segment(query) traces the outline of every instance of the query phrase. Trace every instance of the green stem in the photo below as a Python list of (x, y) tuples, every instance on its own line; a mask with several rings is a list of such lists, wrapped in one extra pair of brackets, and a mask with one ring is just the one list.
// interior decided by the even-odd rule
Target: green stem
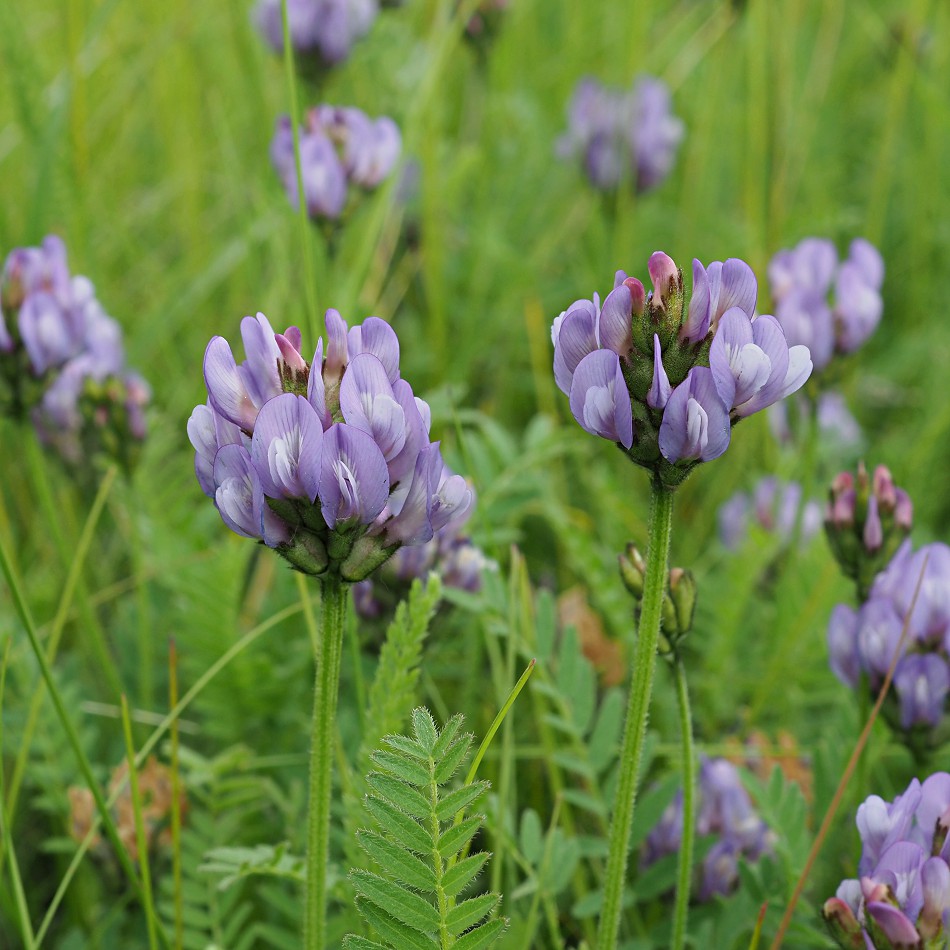
[(632, 676), (620, 761), (620, 770), (610, 834), (610, 847), (605, 882), (604, 902), (597, 944), (599, 950), (614, 950), (617, 944), (629, 843), (633, 820), (639, 770), (642, 756), (655, 668), (672, 524), (673, 492), (655, 480), (652, 485), (646, 570), (641, 616), (633, 659)]
[(685, 665), (678, 651), (673, 657), (673, 669), (681, 732), (682, 761), (683, 811), (683, 829), (678, 861), (677, 881), (671, 946), (672, 950), (682, 950), (685, 941), (692, 872), (696, 816), (696, 762), (690, 705)]
[(306, 895), (303, 945), (306, 950), (322, 950), (325, 946), (327, 892), (326, 883), (329, 846), (330, 810), (332, 777), (333, 745), (345, 616), (348, 589), (337, 575), (326, 575), (322, 581), (322, 624), (316, 652), (316, 670), (310, 758)]

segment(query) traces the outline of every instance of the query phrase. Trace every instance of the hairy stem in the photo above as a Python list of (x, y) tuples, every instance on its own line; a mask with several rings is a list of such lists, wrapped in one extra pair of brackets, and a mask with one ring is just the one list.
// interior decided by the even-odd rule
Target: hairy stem
[(673, 668), (681, 734), (682, 761), (683, 811), (683, 824), (682, 837), (678, 860), (677, 882), (671, 946), (672, 950), (682, 950), (685, 941), (693, 858), (696, 816), (696, 762), (690, 705), (685, 665), (678, 651), (673, 658)]
[(333, 747), (347, 592), (347, 587), (338, 576), (328, 576), (322, 579), (322, 623), (316, 650), (316, 671), (310, 757), (306, 893), (303, 947), (307, 950), (323, 950), (325, 943), (327, 904), (326, 876), (328, 860)]
[(635, 799), (651, 698), (670, 543), (673, 505), (673, 492), (655, 479), (652, 485), (648, 544), (641, 616), (633, 659), (632, 676), (621, 753), (619, 778), (610, 833), (610, 849), (607, 866), (603, 909), (598, 936), (598, 950), (612, 950), (616, 947), (620, 921), (629, 843), (634, 814)]

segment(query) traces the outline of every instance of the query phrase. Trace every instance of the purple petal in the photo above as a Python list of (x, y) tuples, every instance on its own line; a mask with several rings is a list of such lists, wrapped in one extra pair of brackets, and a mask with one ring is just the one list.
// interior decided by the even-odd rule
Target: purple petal
[(324, 519), (331, 530), (340, 522), (356, 522), (369, 525), (380, 513), (386, 504), (390, 486), (386, 463), (379, 448), (369, 435), (351, 426), (338, 423), (330, 427), (324, 435), (319, 495)]
[(745, 312), (750, 319), (754, 315), (757, 295), (757, 282), (751, 267), (740, 259), (730, 258), (722, 264), (721, 279), (715, 312), (712, 316), (710, 323), (714, 326), (719, 317), (734, 307), (738, 307)]
[(665, 458), (672, 463), (693, 460), (709, 461), (722, 455), (728, 447), (731, 434), (728, 410), (717, 392), (711, 369), (704, 367), (693, 367), (683, 382), (674, 388), (664, 412), (659, 434), (659, 447)]
[(854, 239), (849, 248), (849, 260), (858, 267), (868, 285), (878, 291), (883, 283), (884, 275), (884, 263), (880, 252), (868, 241), (862, 238)]
[(18, 317), (19, 331), (35, 374), (42, 375), (49, 369), (59, 367), (69, 358), (78, 353), (83, 334), (82, 327), (77, 325), (77, 315), (58, 301), (52, 294), (41, 291), (29, 294), (22, 303)]
[(890, 942), (897, 947), (918, 948), (921, 944), (920, 937), (914, 925), (904, 914), (901, 910), (886, 902), (868, 902), (865, 906), (865, 912), (871, 916)]
[(325, 431), (332, 423), (332, 419), (326, 407), (326, 391), (323, 373), (323, 342), (322, 337), (318, 342), (310, 370), (307, 397), (309, 402), (316, 412)]
[(869, 674), (872, 688), (876, 688), (882, 681), (897, 649), (901, 634), (902, 622), (890, 601), (877, 597), (873, 598), (864, 604), (859, 613), (858, 648), (864, 670)]
[(868, 797), (857, 810), (856, 822), (863, 846), (862, 856), (859, 865), (859, 874), (864, 875), (870, 874), (877, 866), (882, 855), (895, 843), (906, 839), (916, 810), (921, 800), (921, 785), (917, 779), (913, 779), (905, 792), (890, 803), (875, 795)]
[[(393, 493), (404, 491), (406, 479), (411, 477), (415, 469), (417, 456), (429, 445), (429, 427), (422, 413), (424, 409), (428, 414), (429, 408), (424, 401), (414, 397), (411, 387), (405, 380), (400, 379), (393, 385), (393, 393), (402, 410), (405, 422), (405, 438), (402, 450), (389, 461), (389, 474)], [(392, 496), (389, 503), (392, 507)]]
[(901, 725), (905, 730), (917, 725), (935, 727), (941, 721), (947, 696), (950, 691), (950, 673), (946, 660), (937, 654), (910, 654), (901, 658), (895, 670), (894, 686), (901, 704)]
[(841, 682), (852, 688), (856, 688), (860, 681), (860, 660), (857, 647), (858, 612), (846, 604), (838, 604), (832, 611), (829, 621), (827, 637), (829, 653), (829, 661), (832, 671)]
[(433, 530), (438, 531), (444, 528), (451, 522), (464, 519), (473, 503), (474, 495), (464, 478), (451, 472), (442, 461), (438, 443), (433, 443), (429, 450), (438, 460), (433, 459), (430, 463), (439, 474), (436, 490), (433, 495), (430, 512), (430, 520)]
[(362, 353), (351, 360), (342, 380), (340, 390), (340, 405), (346, 423), (360, 429), (373, 437), (387, 461), (396, 457), (404, 447), (406, 436), (406, 418), (402, 407), (397, 401), (383, 365), (376, 357), (368, 353)]
[(331, 308), (326, 311), (325, 318), (328, 342), (324, 372), (324, 379), (327, 384), (332, 385), (338, 381), (347, 363), (348, 350), (347, 343), (347, 325), (337, 310)]
[(600, 314), (596, 335), (599, 339), (601, 347), (611, 349), (620, 356), (627, 356), (630, 350), (631, 342), (632, 298), (630, 288), (622, 283), (606, 297)]
[(405, 496), (401, 501), (401, 509), (386, 522), (384, 542), (387, 546), (394, 543), (411, 545), (425, 543), (433, 537), (433, 529), (430, 522), (430, 513), (433, 487), (437, 487), (439, 474), (441, 467), (441, 457), (436, 461), (437, 447), (427, 445), (423, 450), (417, 453), (414, 471)]
[(208, 496), (214, 498), (215, 486), (213, 474), (214, 459), (218, 449), (215, 433), (214, 414), (208, 405), (200, 405), (195, 407), (187, 423), (187, 432), (189, 440), (195, 449), (195, 472), (203, 492)]
[(232, 531), (245, 537), (261, 539), (261, 507), (263, 503), (263, 495), (260, 480), (245, 447), (231, 444), (220, 448), (214, 460), (213, 472), (215, 488), (215, 504), (225, 523)]
[(264, 493), (273, 498), (305, 498), (312, 503), (316, 499), (319, 483), (323, 429), (316, 412), (304, 397), (286, 392), (268, 401), (260, 411), (252, 438), (251, 457), (260, 477)]
[(571, 410), (578, 423), (588, 432), (619, 443), (629, 450), (633, 437), (633, 427), (631, 403), (621, 369), (618, 355), (612, 350), (596, 350), (583, 358), (575, 370), (571, 384), (570, 401)]
[(693, 259), (693, 280), (692, 293), (689, 304), (687, 320), (682, 325), (679, 332), (679, 340), (685, 344), (694, 344), (705, 338), (709, 329), (711, 313), (710, 288), (706, 270), (698, 259)]
[(588, 355), (597, 350), (596, 329), (597, 314), (587, 307), (579, 307), (568, 312), (559, 326), (555, 344), (554, 365), (555, 380), (558, 387), (566, 395), (570, 396), (573, 376), (580, 362)]
[(248, 393), (258, 409), (267, 401), (282, 392), (282, 386), (278, 369), (281, 353), (274, 332), (266, 318), (261, 312), (255, 317), (245, 317), (241, 323), (241, 333), (244, 345), (246, 360), (243, 366)]
[(361, 325), (350, 328), (348, 336), (348, 349), (350, 360), (362, 353), (369, 353), (376, 357), (384, 366), (389, 382), (394, 384), (399, 377), (399, 366), (400, 352), (398, 339), (395, 332), (387, 322), (377, 317), (367, 317)]
[(775, 315), (781, 326), (789, 346), (803, 345), (808, 348), (816, 369), (822, 369), (830, 362), (835, 344), (833, 316), (830, 309), (824, 299), (808, 291), (795, 288), (779, 301)]
[(252, 431), (258, 410), (247, 390), (246, 379), (237, 366), (227, 340), (219, 336), (215, 336), (210, 341), (205, 352), (203, 368), (205, 382), (212, 407), (226, 419), (248, 432)]
[(658, 334), (654, 334), (654, 372), (652, 384), (647, 396), (647, 404), (654, 409), (663, 409), (669, 400), (672, 390), (662, 359), (662, 353)]

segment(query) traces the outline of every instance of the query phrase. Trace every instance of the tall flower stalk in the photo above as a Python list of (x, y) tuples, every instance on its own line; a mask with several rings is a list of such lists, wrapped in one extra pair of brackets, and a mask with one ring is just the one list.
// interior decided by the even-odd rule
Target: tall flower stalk
[(263, 313), (241, 321), (246, 360), (237, 363), (226, 339), (215, 336), (208, 345), (203, 366), (209, 401), (194, 408), (187, 431), (196, 452), (195, 469), (199, 483), (233, 532), (266, 544), (301, 573), (319, 578), (323, 591), (322, 622), (316, 645), (316, 674), (311, 747), (304, 950), (321, 950), (325, 945), (328, 847), (334, 727), (348, 586), (368, 577), (403, 545), (425, 544), (439, 530), (465, 515), (474, 498), (464, 479), (445, 468), (437, 442), (429, 442), (430, 409), (399, 375), (399, 342), (390, 326), (374, 316), (349, 329), (335, 309), (326, 313), (327, 343), (320, 339), (310, 362), (301, 355), (302, 335), (296, 326), (276, 334)]
[[(800, 389), (813, 369), (807, 346), (789, 346), (779, 323), (773, 316), (756, 316), (757, 281), (750, 267), (738, 258), (705, 266), (694, 259), (692, 293), (687, 299), (682, 272), (670, 257), (659, 250), (650, 257), (648, 268), (654, 290), (648, 294), (640, 280), (617, 271), (614, 287), (601, 306), (599, 296), (575, 302), (553, 322), (555, 383), (569, 398), (572, 415), (586, 431), (615, 443), (631, 461), (651, 471), (651, 502), (647, 556), (640, 587), (642, 599), (612, 825), (598, 948), (613, 950), (618, 940), (629, 842), (667, 589), (674, 491), (698, 464), (720, 457), (729, 447), (732, 425)], [(685, 935), (686, 899), (684, 895), (678, 928)]]

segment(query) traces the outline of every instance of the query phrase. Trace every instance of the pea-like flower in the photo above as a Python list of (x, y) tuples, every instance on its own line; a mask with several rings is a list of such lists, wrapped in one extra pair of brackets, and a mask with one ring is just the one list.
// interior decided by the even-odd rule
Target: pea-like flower
[(151, 395), (143, 378), (127, 369), (119, 324), (106, 314), (88, 277), (70, 274), (64, 242), (56, 236), (47, 236), (40, 247), (17, 248), (7, 256), (0, 282), (0, 403), (10, 415), (22, 419), (29, 416), (41, 440), (56, 449), (69, 463), (78, 464), (103, 451), (128, 469), (133, 465), (145, 436), (145, 410)]
[(856, 822), (862, 845), (857, 878), (843, 880), (834, 897), (826, 901), (822, 912), (832, 936), (841, 948), (868, 947), (889, 950), (900, 948), (945, 946), (945, 926), (950, 913), (950, 872), (947, 833), (950, 826), (950, 773), (934, 773), (922, 783), (915, 777), (905, 791), (891, 803), (873, 794), (857, 810)]
[(668, 176), (684, 133), (683, 122), (672, 114), (670, 92), (665, 83), (655, 77), (641, 76), (629, 91), (608, 88), (589, 76), (577, 84), (568, 108), (568, 130), (558, 142), (557, 151), (564, 158), (580, 157), (586, 174), (596, 189), (612, 191), (629, 180), (638, 191), (646, 191), (659, 185)]
[[(288, 27), (292, 46), (298, 53), (314, 56), (321, 65), (330, 66), (340, 63), (348, 57), (354, 43), (368, 32), (378, 13), (377, 0), (287, 0)], [(255, 10), (255, 19), (262, 36), (276, 52), (283, 52), (283, 30), (281, 0), (260, 0)]]
[[(311, 217), (332, 220), (338, 219), (344, 213), (352, 184), (366, 190), (375, 189), (394, 169), (401, 151), (401, 135), (395, 123), (388, 116), (372, 120), (359, 109), (321, 105), (310, 109), (300, 133), (300, 165), (307, 210)], [(292, 127), (288, 116), (278, 118), (276, 131), (271, 146), (271, 159), (291, 203), (296, 206), (298, 202), (298, 181)]]
[(361, 581), (403, 545), (424, 544), (439, 530), (465, 516), (473, 497), (464, 479), (445, 468), (437, 441), (429, 443), (429, 408), (399, 375), (399, 344), (392, 327), (374, 316), (349, 330), (337, 311), (327, 311), (327, 342), (319, 340), (311, 362), (301, 356), (302, 337), (296, 326), (276, 334), (264, 314), (242, 320), (245, 360), (238, 364), (225, 338), (212, 338), (203, 363), (209, 402), (196, 407), (188, 423), (188, 436), (196, 451), (195, 470), (201, 489), (213, 499), (225, 523), (236, 533), (263, 541), (303, 572), (316, 575), (331, 571), (347, 581)]
[(692, 296), (687, 300), (681, 271), (669, 256), (659, 250), (650, 257), (648, 268), (654, 289), (648, 295), (641, 281), (620, 270), (602, 307), (598, 296), (576, 301), (553, 322), (555, 381), (569, 399), (573, 416), (586, 431), (619, 444), (633, 461), (654, 471), (669, 488), (679, 484), (697, 463), (715, 459), (727, 451), (734, 423), (800, 389), (813, 368), (806, 346), (788, 346), (780, 325), (772, 316), (755, 316), (757, 284), (750, 267), (736, 258), (704, 266), (694, 260)]
[(751, 492), (737, 492), (721, 506), (718, 513), (719, 536), (724, 545), (731, 550), (738, 550), (745, 543), (753, 524), (777, 538), (783, 544), (787, 544), (793, 536), (800, 518), (800, 539), (805, 544), (821, 529), (821, 508), (815, 501), (802, 501), (803, 488), (799, 483), (782, 481), (770, 475), (759, 480)]
[[(880, 292), (884, 276), (884, 265), (880, 253), (866, 240), (859, 238), (851, 242), (848, 258), (839, 264), (836, 250), (832, 242), (818, 238), (806, 238), (793, 249), (779, 251), (770, 262), (769, 275), (776, 316), (789, 342), (808, 346), (816, 369), (823, 370), (835, 355), (851, 353), (862, 345), (876, 329), (883, 313), (883, 302)], [(833, 289), (833, 299), (828, 299)]]
[[(737, 767), (725, 758), (704, 758), (700, 768), (698, 793), (700, 805), (696, 827), (698, 836), (715, 836), (715, 842), (703, 860), (698, 897), (701, 901), (711, 900), (717, 894), (726, 895), (734, 891), (739, 881), (738, 860), (754, 861), (772, 850), (774, 834), (757, 814), (743, 785)], [(641, 860), (641, 867), (647, 867), (666, 855), (675, 854), (680, 850), (683, 827), (682, 793), (678, 792), (648, 836)]]

